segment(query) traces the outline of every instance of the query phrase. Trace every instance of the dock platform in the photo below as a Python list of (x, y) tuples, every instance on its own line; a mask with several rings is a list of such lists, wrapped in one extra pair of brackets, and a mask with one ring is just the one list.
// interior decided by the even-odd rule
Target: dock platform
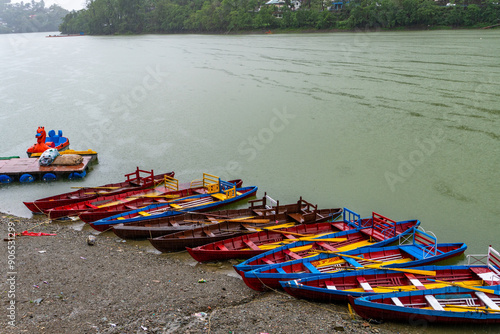
[(58, 179), (79, 179), (85, 177), (91, 164), (92, 163), (97, 160), (97, 154), (82, 156), (83, 162), (77, 165), (65, 166), (56, 165), (52, 166), (40, 166), (37, 158), (15, 158), (7, 160), (0, 160), (0, 183), (10, 183), (16, 181), (24, 183), (30, 183), (34, 181), (52, 181)]

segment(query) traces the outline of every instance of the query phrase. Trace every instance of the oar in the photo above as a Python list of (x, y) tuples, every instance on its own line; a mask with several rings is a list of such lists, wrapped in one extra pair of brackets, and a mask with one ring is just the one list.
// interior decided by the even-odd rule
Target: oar
[[(341, 252), (333, 251), (332, 251), (313, 250), (311, 252), (325, 253), (330, 254), (334, 254), (341, 257), (346, 257), (355, 259), (360, 260), (377, 263), (383, 263), (383, 261), (377, 260), (367, 259), (362, 257), (354, 256), (355, 255), (342, 254)], [(315, 241), (322, 240), (326, 240), (324, 239), (315, 239)]]
[(427, 279), (427, 280), (439, 283), (447, 284), (450, 285), (460, 287), (471, 290), (476, 291), (493, 294), (496, 295), (500, 295), (493, 290), (474, 287), (458, 282), (450, 282), (438, 280)]
[(107, 187), (103, 186), (97, 187), (89, 187), (79, 186), (81, 187), (75, 186), (70, 187), (73, 189), (109, 189), (113, 190), (116, 189), (120, 189), (120, 187), (111, 187), (113, 186)]
[[(306, 241), (315, 242), (319, 241), (324, 242), (343, 242), (347, 240), (347, 238), (326, 238), (318, 239), (314, 237), (299, 237), (299, 238), (295, 240), (300, 241)], [(291, 240), (293, 240), (292, 238)]]
[[(432, 271), (422, 270), (407, 268), (389, 268), (381, 266), (373, 265), (366, 265), (362, 268), (371, 269), (387, 270), (392, 271), (403, 272), (421, 275), (432, 276), (436, 276), (436, 271)], [(426, 279), (429, 280), (431, 279)]]
[(477, 311), (494, 312), (500, 312), (500, 310), (496, 310), (489, 308), (477, 306), (470, 306), (460, 305), (446, 304), (445, 307), (449, 307), (451, 308), (455, 307), (456, 308), (460, 308)]

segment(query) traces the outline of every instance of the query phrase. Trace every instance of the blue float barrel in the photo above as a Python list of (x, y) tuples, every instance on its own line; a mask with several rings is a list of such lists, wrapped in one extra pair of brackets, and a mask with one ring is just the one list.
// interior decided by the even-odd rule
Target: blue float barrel
[(12, 182), (13, 180), (10, 176), (6, 175), (0, 175), (0, 183), (5, 184), (13, 183)]
[(19, 180), (22, 183), (30, 183), (34, 181), (34, 177), (30, 174), (25, 174), (21, 175), (21, 176)]
[(47, 182), (50, 181), (55, 181), (57, 178), (55, 174), (51, 173), (47, 173), (43, 176), (42, 180)]

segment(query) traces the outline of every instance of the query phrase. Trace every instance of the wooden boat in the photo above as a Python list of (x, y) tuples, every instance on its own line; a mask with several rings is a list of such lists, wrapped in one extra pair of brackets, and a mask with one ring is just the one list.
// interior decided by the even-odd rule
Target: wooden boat
[[(53, 208), (44, 211), (50, 219), (58, 219), (63, 217), (78, 216), (87, 223), (147, 206), (152, 204), (161, 203), (166, 203), (173, 199), (178, 199), (199, 194), (207, 193), (206, 187), (199, 183), (191, 183), (192, 187), (183, 185), (180, 190), (178, 180), (166, 176), (163, 182), (152, 188), (141, 189), (117, 195), (102, 196), (89, 200)], [(228, 182), (235, 184), (237, 187), (242, 185), (242, 180), (233, 180)]]
[[(201, 194), (206, 193), (206, 188), (202, 187), (198, 187), (194, 184), (187, 184), (179, 187), (182, 190), (167, 192), (163, 195), (157, 196), (153, 194), (140, 196), (136, 202), (133, 198), (131, 202), (123, 203), (116, 203), (116, 205), (110, 206), (103, 205), (103, 206), (96, 209), (88, 210), (81, 213), (77, 216), (84, 222), (89, 223), (112, 216), (148, 206), (148, 205), (160, 203), (166, 203), (173, 198), (179, 199), (197, 194)], [(243, 181), (239, 179), (227, 181), (233, 184), (238, 188), (242, 186)], [(195, 185), (195, 188), (191, 187)]]
[[(359, 215), (346, 208), (342, 209), (320, 209), (308, 203), (312, 213), (315, 213), (313, 221), (309, 219), (306, 223), (301, 220), (298, 220), (304, 224), (278, 230), (266, 230), (234, 237), (210, 243), (193, 248), (185, 247), (193, 258), (199, 262), (233, 259), (248, 259), (273, 249), (280, 247), (285, 244), (301, 240), (305, 237), (310, 238), (317, 237), (323, 235), (357, 228), (355, 222), (360, 219)], [(287, 214), (293, 217), (298, 217), (290, 210)], [(335, 221), (342, 214), (344, 218), (340, 221)]]
[[(402, 269), (370, 269), (347, 272), (341, 272), (329, 274), (323, 274), (307, 278), (280, 282), (283, 289), (293, 297), (319, 302), (344, 302), (348, 300), (348, 296), (358, 297), (383, 293), (431, 289), (446, 287), (452, 282), (459, 282), (469, 286), (487, 286), (500, 285), (500, 254), (490, 246), (487, 255), (468, 255), (468, 265), (427, 266), (413, 267)], [(481, 260), (472, 262), (474, 258)]]
[(500, 285), (488, 287), (472, 287), (453, 282), (453, 286), (437, 289), (390, 293), (355, 298), (349, 295), (349, 304), (355, 312), (363, 318), (381, 321), (388, 321), (407, 322), (411, 324), (420, 323), (440, 323), (457, 325), (462, 324), (500, 324)]
[[(381, 247), (365, 247), (341, 253), (337, 252), (322, 253), (318, 255), (261, 267), (251, 271), (241, 273), (244, 281), (249, 287), (258, 291), (262, 291), (268, 288), (281, 288), (280, 281), (294, 280), (326, 273), (331, 273), (343, 270), (351, 270), (368, 268), (371, 266), (391, 268), (403, 268), (433, 263), (462, 254), (467, 247), (464, 243), (446, 243), (442, 244), (413, 242), (413, 244)], [(416, 230), (413, 235), (424, 232)]]
[[(152, 238), (187, 230), (213, 223), (217, 223), (226, 220), (246, 217), (250, 216), (261, 219), (268, 219), (271, 221), (281, 220), (284, 218), (278, 216), (293, 215), (294, 218), (290, 217), (290, 221), (311, 223), (309, 222), (334, 219), (342, 211), (336, 212), (340, 209), (331, 209), (331, 216), (326, 215), (312, 216), (307, 213), (313, 205), (305, 201), (301, 197), (298, 202), (293, 204), (281, 205), (265, 193), (262, 199), (250, 200), (248, 208), (240, 209), (223, 210), (207, 213), (195, 212), (149, 220), (145, 222), (141, 221), (136, 223), (118, 224), (113, 226), (113, 232), (122, 239), (139, 239)], [(297, 217), (295, 213), (301, 213)]]
[[(404, 291), (408, 291), (440, 288), (448, 286), (450, 282), (460, 282), (470, 286), (495, 285), (500, 284), (500, 277), (487, 266), (452, 265), (444, 266), (435, 265), (429, 266), (411, 267), (404, 271), (396, 270), (372, 269), (319, 275), (301, 279), (280, 282), (283, 289), (288, 293), (296, 298), (319, 302), (347, 302), (349, 294), (355, 298), (363, 296), (385, 293)], [(489, 279), (484, 278), (489, 275)]]
[(154, 174), (153, 170), (150, 171), (140, 170), (137, 166), (136, 171), (125, 175), (125, 181), (107, 184), (95, 187), (83, 187), (77, 190), (57, 195), (39, 199), (32, 202), (23, 202), (31, 212), (36, 213), (43, 213), (43, 210), (47, 210), (56, 207), (91, 199), (105, 195), (122, 194), (126, 192), (153, 187), (156, 183), (164, 181), (165, 176), (174, 177), (175, 174), (172, 170), (172, 172), (155, 175)]
[[(258, 231), (265, 231), (269, 232), (291, 227), (301, 223), (301, 219), (294, 219), (294, 212), (285, 212), (270, 214), (263, 216), (258, 216), (252, 215), (241, 218), (232, 219), (221, 222), (217, 224), (212, 224), (181, 232), (148, 239), (155, 248), (162, 252), (172, 252), (184, 250), (188, 247), (191, 248), (231, 238)], [(309, 211), (304, 208), (311, 205), (305, 201), (299, 200), (298, 205), (291, 205), (302, 208), (302, 212), (307, 215), (315, 210)], [(324, 215), (317, 219), (323, 221), (328, 219), (328, 215)], [(335, 214), (340, 214), (341, 209), (334, 209)], [(261, 224), (253, 225), (249, 224), (246, 222), (256, 222)], [(325, 231), (331, 226), (325, 226)], [(275, 234), (281, 235), (280, 231)], [(307, 226), (312, 225), (318, 224), (307, 224)], [(303, 203), (307, 203), (306, 207)], [(262, 228), (255, 229), (260, 226)], [(289, 234), (294, 232), (286, 232)]]
[(225, 239), (251, 232), (263, 229), (269, 229), (271, 230), (289, 227), (295, 224), (292, 222), (283, 222), (279, 220), (277, 222), (262, 218), (256, 219), (248, 217), (247, 219), (243, 218), (232, 219), (215, 224), (211, 224), (207, 226), (196, 228), (181, 232), (165, 235), (155, 238), (148, 239), (155, 248), (161, 252), (173, 252), (182, 251), (189, 247), (195, 247), (206, 243)]
[[(305, 241), (298, 243), (293, 243), (286, 245), (279, 245), (273, 249), (249, 259), (235, 266), (236, 271), (248, 271), (272, 264), (280, 263), (305, 257), (317, 256), (319, 252), (342, 251), (351, 250), (361, 247), (370, 246), (382, 242), (384, 243), (377, 245), (386, 245), (397, 240), (401, 235), (408, 235), (413, 233), (413, 229), (417, 228), (421, 223), (417, 220), (412, 220), (397, 222), (374, 212), (371, 217), (361, 219), (359, 215), (345, 208), (344, 209), (344, 221), (353, 221), (350, 225), (354, 231), (338, 232), (319, 237), (317, 241)], [(328, 241), (323, 238), (340, 238), (340, 240)]]
[(120, 214), (89, 223), (91, 227), (99, 231), (105, 231), (111, 228), (113, 225), (121, 223), (125, 224), (134, 222), (145, 221), (152, 219), (182, 214), (197, 211), (205, 211), (212, 210), (218, 207), (236, 202), (248, 197), (254, 196), (257, 191), (257, 186), (236, 188), (234, 184), (220, 180), (217, 187), (211, 187), (206, 194), (195, 195), (171, 201), (167, 203), (153, 204), (140, 209), (133, 210)]
[[(381, 294), (362, 296), (358, 298), (356, 294), (351, 294), (347, 297), (352, 308), (362, 317), (366, 319), (402, 321), (407, 321), (413, 324), (417, 322), (464, 324), (472, 323), (481, 324), (500, 324), (500, 253), (489, 246), (487, 255), (468, 255), (468, 266), (454, 266), (453, 273), (443, 269), (436, 268), (436, 273), (445, 273), (426, 279), (428, 281), (445, 286), (437, 289), (428, 289), (428, 285), (416, 282), (417, 278), (412, 278), (416, 288), (409, 291), (390, 292)], [(480, 284), (476, 284), (468, 279), (479, 280)], [(460, 268), (465, 267), (465, 271)]]

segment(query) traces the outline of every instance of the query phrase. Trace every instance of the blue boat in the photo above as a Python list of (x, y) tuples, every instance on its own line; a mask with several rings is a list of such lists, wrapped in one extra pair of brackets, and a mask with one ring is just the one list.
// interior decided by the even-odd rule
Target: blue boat
[[(269, 288), (281, 288), (280, 281), (294, 280), (328, 273), (338, 272), (342, 270), (355, 270), (371, 268), (403, 268), (433, 263), (463, 254), (467, 247), (464, 243), (448, 243), (438, 244), (436, 239), (432, 236), (419, 230), (415, 230), (412, 237), (413, 242), (409, 244), (381, 247), (365, 247), (346, 252), (321, 252), (315, 255), (295, 260), (264, 266), (257, 269), (245, 272), (241, 272), (244, 282), (253, 289), (260, 291)], [(304, 246), (301, 241), (294, 247), (288, 248), (291, 252)]]
[(453, 286), (437, 289), (390, 293), (356, 298), (349, 296), (349, 304), (355, 312), (363, 318), (381, 321), (390, 321), (405, 322), (411, 324), (443, 323), (456, 325), (461, 324), (500, 324), (500, 285), (488, 287), (466, 287), (454, 282)]
[[(248, 271), (272, 264), (283, 263), (281, 262), (313, 256), (322, 251), (347, 251), (362, 247), (373, 246), (382, 246), (387, 245), (398, 240), (399, 236), (412, 234), (414, 229), (420, 225), (420, 221), (416, 220), (410, 220), (397, 222), (374, 212), (371, 217), (361, 219), (359, 215), (344, 207), (343, 212), (343, 223), (348, 225), (352, 229), (346, 231), (333, 233), (317, 237), (318, 241), (302, 241), (299, 243), (293, 243), (279, 247), (253, 257), (235, 266), (236, 272)], [(345, 238), (348, 240), (328, 241), (327, 239)], [(314, 254), (310, 254), (311, 250), (319, 250)]]
[(104, 231), (110, 228), (115, 224), (136, 222), (149, 220), (186, 213), (211, 210), (229, 204), (237, 202), (248, 197), (255, 196), (258, 188), (255, 186), (236, 188), (234, 184), (226, 181), (219, 180), (216, 191), (210, 191), (206, 194), (202, 194), (185, 197), (164, 203), (153, 204), (142, 208), (129, 211), (89, 223), (95, 230)]
[(489, 285), (491, 286), (500, 284), (500, 276), (495, 273), (495, 268), (491, 268), (485, 265), (476, 266), (468, 265), (431, 265), (392, 270), (382, 269), (371, 269), (352, 271), (345, 271), (329, 274), (323, 274), (296, 280), (282, 281), (280, 283), (283, 289), (293, 297), (318, 302), (333, 303), (348, 302), (348, 296), (359, 297), (394, 292), (435, 289), (448, 286), (450, 282), (461, 282), (468, 285), (475, 286)]

